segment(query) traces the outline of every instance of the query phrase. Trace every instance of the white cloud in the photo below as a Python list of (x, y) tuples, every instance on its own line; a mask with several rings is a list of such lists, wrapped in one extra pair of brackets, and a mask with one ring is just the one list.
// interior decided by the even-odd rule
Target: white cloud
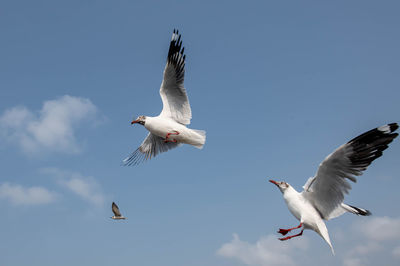
[(35, 186), (26, 188), (19, 185), (14, 185), (7, 183), (3, 183), (0, 187), (0, 198), (9, 200), (12, 204), (19, 205), (34, 205), (47, 204), (52, 202), (57, 198), (57, 194), (46, 189), (47, 188), (39, 187)]
[(352, 229), (353, 229), (348, 235), (348, 239), (353, 238), (352, 242), (357, 243), (352, 245), (351, 244), (343, 260), (343, 265), (348, 266), (371, 265), (371, 259), (378, 254), (383, 256), (389, 259), (389, 253), (391, 249), (393, 257), (400, 258), (400, 247), (395, 247), (393, 250), (393, 241), (397, 241), (400, 237), (400, 218), (393, 218), (384, 216), (386, 217), (373, 217), (369, 219), (365, 219), (359, 220), (353, 224)]
[(358, 222), (354, 227), (358, 230), (360, 234), (364, 234), (366, 238), (376, 241), (383, 241), (395, 239), (400, 239), (400, 218), (380, 217), (374, 217), (365, 221)]
[(104, 197), (101, 191), (101, 187), (100, 186), (93, 177), (88, 177), (84, 176), (79, 173), (77, 173), (61, 170), (57, 168), (45, 168), (41, 170), (44, 173), (58, 178), (58, 183), (65, 188), (84, 199), (94, 204), (99, 206), (104, 203)]
[(396, 258), (400, 259), (400, 246), (398, 246), (394, 248), (392, 252), (392, 255)]
[(367, 242), (363, 241), (363, 244), (357, 245), (353, 248), (351, 249), (350, 253), (352, 253), (358, 255), (367, 255), (380, 250), (383, 248), (382, 245), (376, 242), (368, 241)]
[(75, 131), (80, 122), (84, 120), (92, 117), (96, 114), (97, 110), (96, 106), (88, 99), (66, 95), (55, 100), (45, 101), (40, 112), (36, 113), (29, 110), (23, 106), (19, 106), (6, 110), (0, 118), (0, 133), (5, 139), (18, 144), (23, 151), (30, 154), (45, 151), (50, 151), (72, 153), (78, 153), (80, 149), (75, 137)]
[(102, 194), (98, 192), (99, 188), (99, 187), (97, 183), (95, 182), (93, 178), (87, 178), (77, 177), (76, 176), (68, 180), (62, 182), (65, 186), (76, 194), (89, 201), (93, 203), (98, 205), (102, 205), (104, 202), (104, 198)]
[(363, 266), (364, 264), (360, 258), (345, 258), (343, 262), (343, 265), (346, 266)]
[(223, 244), (221, 248), (217, 252), (218, 255), (229, 258), (235, 258), (247, 265), (267, 266), (268, 265), (272, 266), (287, 265), (298, 265), (289, 254), (293, 255), (298, 250), (306, 250), (308, 247), (308, 242), (306, 238), (298, 239), (289, 243), (292, 245), (287, 245), (287, 243), (278, 241), (275, 235), (262, 236), (256, 243), (252, 244), (248, 242), (240, 240), (238, 235), (234, 233), (232, 242)]
[(353, 224), (342, 223), (338, 228), (331, 228), (330, 232), (336, 249), (336, 256), (328, 256), (329, 252), (329, 248), (318, 235), (311, 231), (307, 231), (313, 239), (312, 243), (304, 236), (288, 241), (281, 242), (277, 240), (277, 236), (271, 235), (263, 236), (258, 241), (252, 242), (242, 241), (236, 233), (232, 240), (224, 244), (218, 249), (217, 254), (226, 258), (234, 259), (242, 265), (261, 266), (269, 265), (273, 266), (286, 265), (317, 265), (321, 264), (333, 266), (333, 265), (354, 266), (370, 266), (379, 264), (388, 265), (397, 265), (400, 258), (400, 246), (398, 240), (400, 237), (400, 217), (355, 217)]

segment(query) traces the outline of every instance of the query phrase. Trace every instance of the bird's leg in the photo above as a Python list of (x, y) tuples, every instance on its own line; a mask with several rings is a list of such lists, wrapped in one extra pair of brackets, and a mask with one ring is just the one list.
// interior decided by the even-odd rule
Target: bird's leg
[(177, 135), (181, 134), (177, 131), (175, 131), (171, 133), (167, 133), (164, 141), (165, 143), (172, 142), (176, 143), (177, 141), (176, 139), (170, 140), (169, 141), (169, 136), (172, 135)]
[(296, 237), (301, 236), (303, 233), (304, 229), (302, 229), (301, 232), (295, 235), (289, 236), (283, 238), (279, 238), (279, 240), (283, 241), (286, 240)]
[(287, 229), (279, 229), (278, 233), (283, 234), (281, 235), (285, 235), (292, 230), (296, 229), (301, 228), (303, 224), (301, 223), (296, 227), (295, 227)]

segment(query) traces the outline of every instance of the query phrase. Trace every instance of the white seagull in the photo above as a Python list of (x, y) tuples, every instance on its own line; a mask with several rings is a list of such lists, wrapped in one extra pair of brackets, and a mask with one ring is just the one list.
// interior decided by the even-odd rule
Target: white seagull
[(170, 44), (166, 65), (164, 71), (164, 77), (160, 89), (160, 93), (163, 104), (163, 108), (160, 114), (156, 117), (144, 116), (140, 116), (130, 124), (139, 124), (144, 126), (149, 132), (149, 133), (139, 148), (123, 161), (125, 165), (135, 165), (145, 160), (150, 159), (160, 153), (167, 151), (184, 143), (189, 144), (201, 149), (205, 143), (206, 139), (206, 131), (190, 129), (185, 126), (189, 124), (192, 117), (191, 110), (186, 90), (184, 87), (185, 59), (184, 50), (179, 32), (174, 30)]
[(123, 220), (127, 218), (123, 216), (122, 216), (117, 205), (116, 206), (115, 202), (112, 202), (112, 211), (114, 214), (114, 216), (110, 217), (111, 219), (118, 220)]
[(279, 188), (290, 211), (300, 222), (298, 226), (287, 229), (279, 229), (278, 233), (285, 235), (292, 230), (302, 228), (301, 232), (297, 234), (281, 238), (279, 240), (287, 240), (302, 235), (304, 229), (310, 229), (315, 231), (327, 242), (331, 249), (334, 255), (334, 251), (329, 236), (327, 228), (323, 220), (329, 220), (348, 212), (359, 215), (367, 216), (372, 214), (367, 210), (342, 203), (344, 199), (344, 194), (348, 194), (351, 186), (348, 180), (356, 182), (355, 176), (360, 176), (373, 161), (381, 156), (383, 152), (398, 134), (393, 132), (398, 128), (397, 123), (392, 123), (371, 130), (351, 140), (337, 149), (325, 158), (325, 159), (320, 165), (315, 177), (310, 177), (303, 187), (305, 189), (300, 193), (295, 190), (292, 186), (285, 182), (279, 182), (272, 180), (268, 180)]

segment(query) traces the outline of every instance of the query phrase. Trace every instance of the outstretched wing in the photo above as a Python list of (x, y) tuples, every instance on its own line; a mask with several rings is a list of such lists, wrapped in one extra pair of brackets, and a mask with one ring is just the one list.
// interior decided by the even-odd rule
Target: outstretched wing
[(180, 145), (179, 143), (170, 142), (164, 143), (164, 139), (151, 133), (149, 133), (139, 148), (134, 151), (130, 156), (123, 160), (124, 165), (136, 165), (157, 155), (160, 153), (165, 152), (176, 147)]
[(333, 211), (343, 202), (344, 194), (347, 194), (351, 188), (349, 180), (356, 182), (356, 176), (362, 175), (362, 171), (366, 170), (373, 161), (381, 156), (383, 151), (388, 148), (388, 144), (392, 142), (399, 134), (393, 133), (399, 126), (395, 123), (391, 123), (371, 130), (351, 140), (347, 143), (341, 146), (328, 156), (325, 159), (320, 165), (315, 177), (309, 179), (305, 185), (302, 193), (317, 209), (324, 219), (329, 219)]
[(118, 207), (115, 203), (116, 202), (112, 202), (112, 210), (114, 214), (116, 217), (120, 217), (121, 215), (121, 214)]
[(163, 104), (163, 109), (160, 116), (165, 116), (185, 125), (189, 124), (192, 116), (189, 102), (184, 84), (185, 62), (184, 48), (182, 46), (181, 36), (177, 30), (174, 30), (170, 44), (166, 65), (164, 71), (164, 77), (160, 89), (160, 93)]

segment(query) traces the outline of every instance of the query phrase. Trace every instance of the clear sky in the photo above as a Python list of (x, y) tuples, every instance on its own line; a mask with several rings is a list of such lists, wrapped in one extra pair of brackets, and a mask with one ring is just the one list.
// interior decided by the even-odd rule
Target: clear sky
[[(315, 173), (320, 162), (337, 147), (363, 132), (389, 122), (400, 122), (400, 22), (399, 1), (142, 1), (2, 1), (0, 9), (0, 158), (1, 164), (0, 187), (0, 265), (14, 266), (127, 265), (156, 266), (324, 265), (398, 265), (400, 261), (400, 207), (399, 203), (400, 139), (396, 139), (378, 160), (359, 178), (345, 202), (370, 210), (374, 216), (362, 217), (348, 214), (327, 223), (336, 255), (332, 256), (329, 248), (315, 232), (308, 231), (300, 238), (280, 243), (276, 229), (295, 226), (299, 223), (288, 211), (279, 191), (267, 179), (285, 180), (298, 189)], [(180, 29), (187, 56), (185, 82), (193, 113), (191, 128), (207, 130), (207, 141), (203, 151), (187, 145), (165, 153), (139, 166), (123, 167), (120, 162), (141, 143), (147, 133), (143, 127), (130, 125), (131, 119), (140, 115), (158, 115), (162, 106), (158, 93), (173, 28)], [(128, 221), (112, 221), (111, 201), (116, 201)]]

